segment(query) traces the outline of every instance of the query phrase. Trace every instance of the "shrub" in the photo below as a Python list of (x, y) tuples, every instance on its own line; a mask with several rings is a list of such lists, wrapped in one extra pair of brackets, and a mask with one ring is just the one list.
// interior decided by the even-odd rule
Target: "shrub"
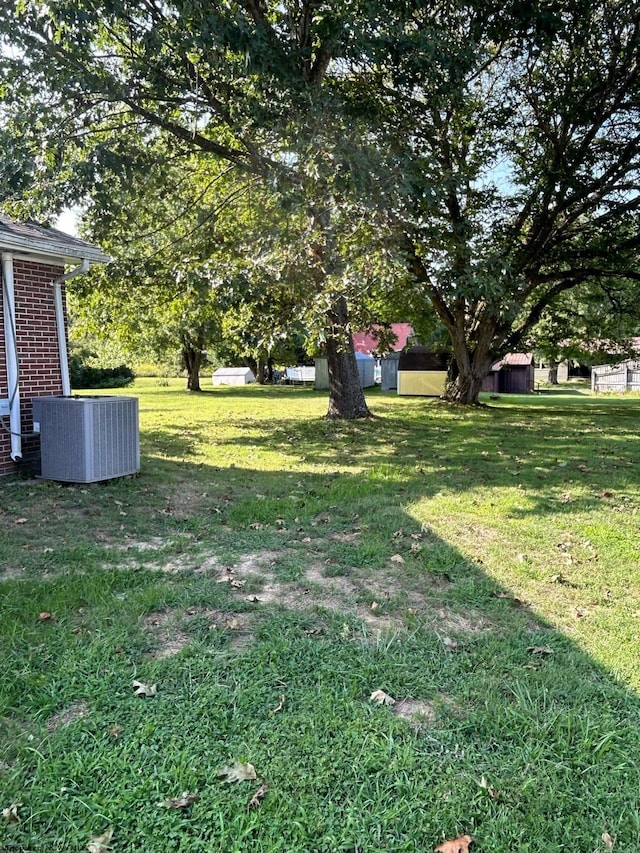
[(69, 361), (71, 386), (75, 390), (101, 388), (107, 388), (126, 387), (134, 381), (135, 377), (133, 370), (128, 365), (122, 365), (112, 368), (93, 367), (83, 363), (81, 355), (72, 355)]

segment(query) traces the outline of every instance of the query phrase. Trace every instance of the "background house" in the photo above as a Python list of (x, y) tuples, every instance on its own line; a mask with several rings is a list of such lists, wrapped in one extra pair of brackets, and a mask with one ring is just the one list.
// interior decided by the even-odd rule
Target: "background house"
[(96, 247), (54, 229), (48, 229), (32, 223), (16, 223), (0, 213), (0, 249), (2, 280), (0, 293), (0, 476), (15, 471), (38, 450), (38, 438), (33, 436), (32, 400), (37, 397), (51, 395), (71, 395), (67, 349), (67, 329), (64, 282), (89, 270), (91, 264), (108, 262), (109, 258)]
[(408, 345), (414, 334), (412, 326), (407, 323), (393, 323), (389, 327), (375, 326), (371, 332), (357, 332), (353, 334), (354, 349), (356, 353), (369, 354), (378, 356), (382, 337), (383, 341), (386, 334), (389, 330), (395, 337), (395, 341), (390, 344), (391, 349), (383, 354), (378, 360), (380, 375), (381, 387), (383, 391), (397, 390), (397, 383), (398, 365), (400, 354)]

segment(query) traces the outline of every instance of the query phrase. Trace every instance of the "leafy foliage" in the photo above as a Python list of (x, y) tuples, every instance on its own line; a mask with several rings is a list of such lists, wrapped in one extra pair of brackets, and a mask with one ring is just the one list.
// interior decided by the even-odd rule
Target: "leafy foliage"
[(69, 359), (69, 365), (71, 386), (74, 390), (125, 387), (131, 384), (135, 377), (133, 370), (125, 364), (112, 368), (104, 368), (91, 366), (85, 363), (86, 353), (72, 353)]
[[(177, 158), (197, 156), (200, 174), (222, 160), (258, 186), (279, 220), (292, 222), (306, 310), (323, 314), (320, 334), (334, 369), (329, 374), (352, 386), (354, 359), (340, 359), (350, 348), (348, 303), (367, 308), (388, 298), (407, 312), (404, 317), (438, 335), (433, 312), (449, 336), (457, 365), (448, 396), (461, 402), (475, 402), (483, 376), (494, 359), (529, 342), (536, 326), (562, 294), (595, 280), (611, 285), (638, 280), (640, 36), (631, 0), (583, 0), (569, 8), (559, 3), (484, 2), (419, 4), (355, 1), (339, 6), (314, 0), (280, 3), (249, 0), (219, 5), (199, 2), (140, 5), (126, 2), (48, 4), (18, 0), (3, 7), (0, 26), (9, 47), (2, 58), (6, 92), (11, 95), (4, 130), (7, 140), (7, 198), (22, 203), (27, 187), (39, 188), (33, 203), (45, 212), (57, 201), (93, 194), (99, 211), (114, 189), (110, 176), (121, 170), (116, 190), (136, 184), (145, 152), (159, 144)], [(365, 414), (363, 397), (352, 397), (336, 407)], [(204, 256), (199, 250), (186, 276), (201, 279)], [(189, 344), (195, 353), (209, 335), (197, 332)], [(341, 385), (332, 379), (332, 396)]]

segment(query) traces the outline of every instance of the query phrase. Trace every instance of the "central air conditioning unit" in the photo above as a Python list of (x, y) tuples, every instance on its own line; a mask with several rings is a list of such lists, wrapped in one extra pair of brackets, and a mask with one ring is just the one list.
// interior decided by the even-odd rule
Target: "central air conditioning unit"
[(65, 397), (53, 396), (33, 398), (34, 433), (40, 433), (41, 461), (41, 478), (48, 480), (78, 483), (91, 483), (134, 474), (140, 470), (138, 398), (113, 396), (83, 396)]

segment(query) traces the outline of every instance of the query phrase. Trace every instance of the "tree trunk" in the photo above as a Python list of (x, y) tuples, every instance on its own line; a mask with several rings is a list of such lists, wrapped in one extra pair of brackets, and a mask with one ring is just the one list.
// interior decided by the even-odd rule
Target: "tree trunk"
[(185, 342), (183, 345), (182, 355), (184, 366), (187, 372), (187, 390), (193, 392), (201, 392), (199, 373), (202, 361), (202, 354), (201, 349)]
[(490, 350), (495, 328), (495, 324), (492, 318), (487, 317), (482, 320), (478, 327), (474, 350), (469, 348), (463, 323), (450, 330), (453, 347), (455, 362), (449, 378), (444, 396), (446, 400), (464, 405), (478, 405), (480, 393), (484, 379), (488, 374), (494, 360)]
[(479, 371), (475, 369), (469, 371), (459, 372), (453, 381), (448, 384), (444, 397), (446, 400), (464, 405), (478, 405), (479, 401), (479, 394), (482, 387), (483, 381), (489, 370), (491, 363), (489, 362), (484, 370)]
[(256, 365), (256, 380), (257, 384), (261, 385), (265, 384), (266, 365), (263, 357), (258, 357)]
[(548, 380), (549, 385), (558, 385), (558, 369), (559, 363), (553, 359), (549, 361)]
[(371, 416), (360, 381), (353, 342), (349, 328), (347, 302), (345, 296), (340, 296), (336, 301), (329, 315), (330, 331), (326, 345), (329, 380), (329, 406), (326, 418), (345, 419), (367, 418)]

